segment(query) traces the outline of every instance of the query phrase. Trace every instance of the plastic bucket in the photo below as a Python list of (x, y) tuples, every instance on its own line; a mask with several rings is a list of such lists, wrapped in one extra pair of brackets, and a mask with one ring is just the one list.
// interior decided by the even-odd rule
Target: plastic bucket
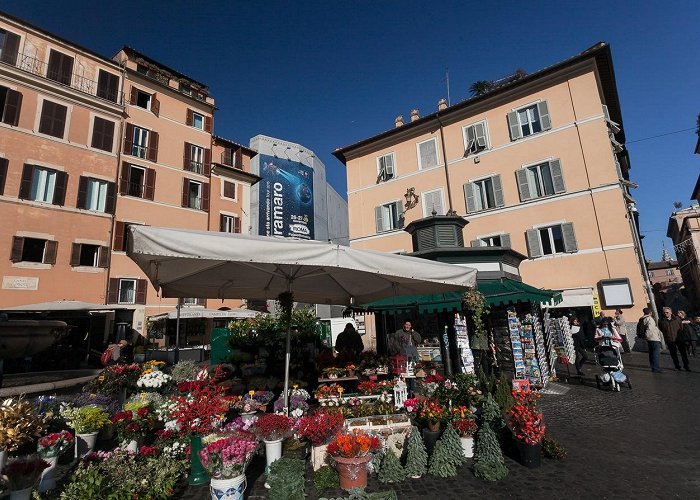
[(211, 479), (210, 486), (211, 500), (243, 500), (246, 487), (246, 475), (241, 475), (231, 479)]

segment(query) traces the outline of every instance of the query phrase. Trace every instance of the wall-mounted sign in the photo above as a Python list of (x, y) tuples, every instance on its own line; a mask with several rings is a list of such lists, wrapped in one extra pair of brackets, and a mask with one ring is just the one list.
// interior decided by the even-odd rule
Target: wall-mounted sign
[(2, 289), (23, 290), (38, 290), (39, 277), (4, 276), (3, 275)]
[(618, 279), (600, 280), (599, 285), (603, 301), (606, 307), (614, 307), (631, 306), (634, 304), (629, 279), (625, 278)]

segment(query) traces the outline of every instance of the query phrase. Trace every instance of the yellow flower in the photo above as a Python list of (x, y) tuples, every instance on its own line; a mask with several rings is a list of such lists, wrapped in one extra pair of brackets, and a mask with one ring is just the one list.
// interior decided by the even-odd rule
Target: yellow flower
[(100, 381), (104, 381), (105, 379), (105, 377), (103, 376), (99, 376), (98, 379)]
[(248, 394), (252, 397), (255, 393), (255, 391), (253, 390), (249, 390)]

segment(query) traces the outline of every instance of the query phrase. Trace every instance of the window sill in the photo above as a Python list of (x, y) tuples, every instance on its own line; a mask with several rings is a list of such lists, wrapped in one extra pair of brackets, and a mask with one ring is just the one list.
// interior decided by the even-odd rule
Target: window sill
[(542, 260), (553, 259), (578, 253), (578, 251), (574, 252), (563, 252), (552, 254), (543, 255), (538, 257), (529, 257), (529, 260)]
[(52, 264), (39, 263), (35, 262), (27, 262), (24, 261), (20, 262), (16, 262), (12, 264), (12, 268), (18, 268), (43, 270), (47, 270), (52, 268)]
[(84, 266), (76, 266), (71, 268), (72, 271), (76, 272), (87, 273), (91, 273), (96, 274), (101, 273), (105, 271), (105, 269), (100, 267)]
[(465, 217), (469, 217), (471, 215), (473, 215), (480, 214), (493, 211), (498, 210), (505, 207), (505, 204), (501, 206), (488, 208), (472, 212), (467, 212)]
[(404, 230), (399, 228), (395, 228), (393, 229), (389, 229), (384, 231), (380, 231), (375, 234), (379, 235), (383, 235), (386, 234), (395, 233), (403, 231)]

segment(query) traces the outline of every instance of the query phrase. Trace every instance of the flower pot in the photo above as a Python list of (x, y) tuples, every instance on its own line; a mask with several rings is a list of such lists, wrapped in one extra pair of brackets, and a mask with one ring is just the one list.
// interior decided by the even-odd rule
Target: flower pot
[(124, 441), (122, 444), (122, 448), (128, 452), (136, 454), (138, 452), (140, 445), (140, 440), (138, 439), (133, 439), (128, 441)]
[(320, 445), (318, 446), (312, 446), (311, 453), (311, 461), (314, 472), (319, 469), (323, 466), (327, 464), (327, 454), (326, 450), (328, 445)]
[(210, 484), (211, 500), (241, 500), (244, 498), (244, 494), (246, 487), (246, 475), (241, 475), (231, 479), (216, 479), (212, 478)]
[(429, 456), (433, 454), (432, 453), (436, 443), (440, 436), (440, 431), (432, 431), (428, 429), (423, 429), (422, 433), (424, 442), (426, 447), (426, 450)]
[(40, 480), (38, 488), (39, 493), (43, 493), (56, 487), (55, 473), (58, 461), (58, 457), (49, 457), (43, 458), (50, 466), (43, 470)]
[(350, 490), (356, 488), (365, 488), (367, 485), (367, 478), (368, 472), (367, 465), (373, 456), (367, 454), (366, 456), (354, 458), (346, 458), (338, 456), (333, 456), (339, 476), (340, 487), (345, 490)]
[(348, 370), (347, 373), (347, 377), (354, 377), (355, 375), (355, 371), (353, 370)]
[(271, 464), (282, 456), (282, 446), (283, 438), (278, 440), (270, 441), (264, 440), (265, 446), (266, 468), (266, 473), (269, 473), (269, 469)]
[(188, 480), (188, 485), (198, 485), (206, 483), (209, 477), (206, 471), (202, 465), (199, 457), (199, 453), (203, 448), (201, 436), (194, 434), (190, 436), (190, 445), (191, 471)]
[(474, 438), (471, 436), (467, 437), (460, 437), (463, 453), (466, 458), (472, 458), (474, 455)]
[(241, 419), (246, 423), (250, 421), (256, 414), (258, 412), (245, 412), (240, 414)]
[(440, 422), (434, 422), (428, 421), (428, 425), (427, 426), (429, 431), (434, 432), (439, 432), (440, 430)]
[(117, 400), (121, 408), (124, 404), (126, 400), (127, 395), (127, 391), (126, 388), (122, 388), (117, 394)]
[(10, 490), (9, 500), (30, 500), (33, 488), (34, 487), (31, 487), (20, 490)]
[(94, 432), (90, 433), (76, 433), (75, 446), (75, 458), (83, 458), (90, 453), (94, 451), (97, 439), (99, 432)]
[(532, 445), (516, 439), (516, 443), (518, 451), (519, 460), (521, 464), (529, 468), (536, 468), (541, 466), (541, 443), (539, 443)]

